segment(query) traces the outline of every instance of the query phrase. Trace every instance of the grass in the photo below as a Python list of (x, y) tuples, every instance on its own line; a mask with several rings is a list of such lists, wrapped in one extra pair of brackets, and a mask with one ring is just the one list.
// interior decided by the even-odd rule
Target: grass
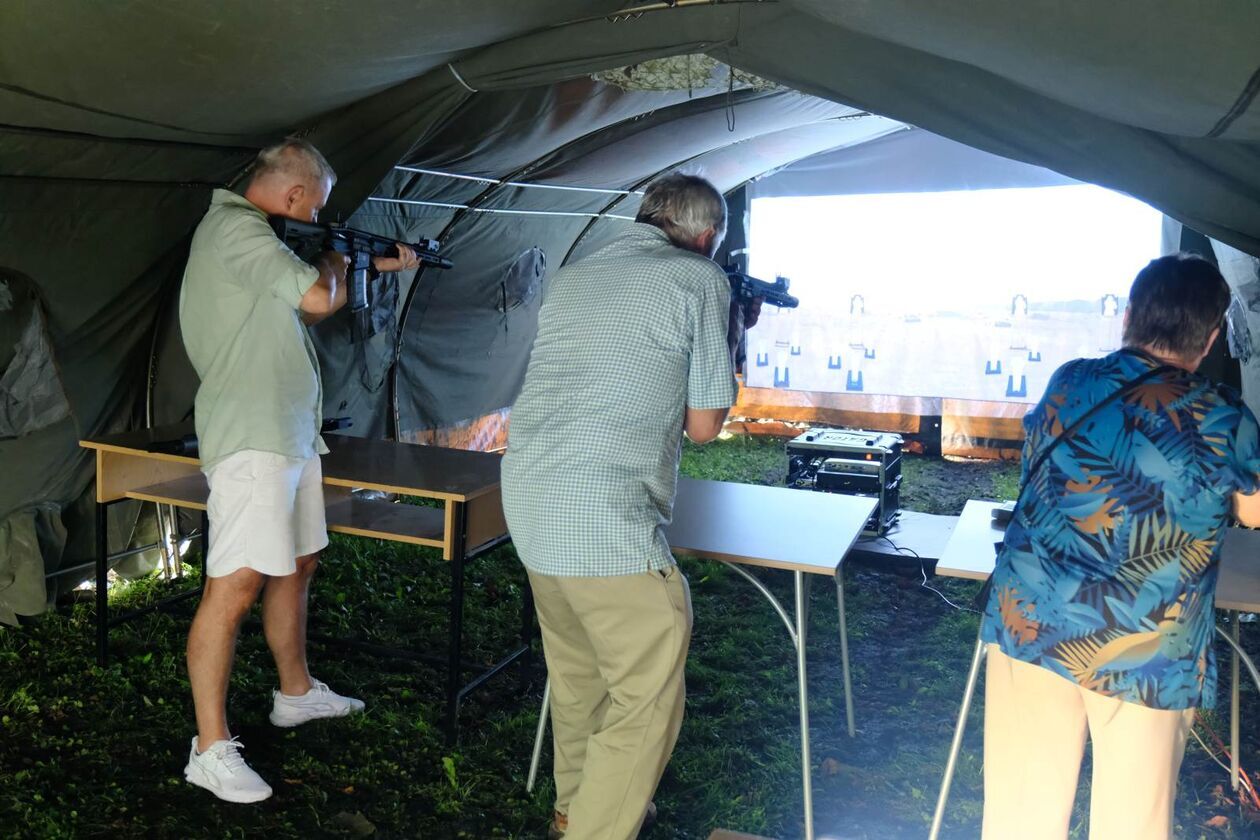
[[(311, 655), (315, 675), (368, 701), (367, 715), (279, 731), (265, 722), (274, 676), (258, 627), (244, 631), (229, 700), (235, 730), (247, 747), (246, 755), (277, 792), (258, 806), (229, 806), (186, 784), (181, 777), (193, 720), (182, 656), (189, 611), (154, 615), (112, 631), (114, 657), (105, 669), (92, 664), (90, 605), (66, 605), (18, 629), (0, 628), (0, 834), (6, 837), (293, 838), (325, 837), (528, 838), (544, 836), (553, 788), (545, 775), (531, 797), (523, 791), (542, 681), (512, 670), (464, 704), (462, 743), (453, 751), (442, 745), (440, 671), (313, 644)], [(823, 580), (812, 585), (809, 652), (816, 822), (820, 838), (925, 837), (975, 634), (975, 616), (955, 610), (909, 575), (855, 567), (846, 584), (859, 737), (845, 736), (833, 589)], [(662, 819), (644, 840), (705, 838), (717, 826), (781, 838), (800, 837), (801, 817), (794, 656), (778, 619), (753, 589), (720, 564), (684, 559), (697, 617), (688, 669), (688, 717), (657, 797)], [(337, 536), (322, 560), (312, 608), (313, 632), (354, 635), (442, 655), (446, 648), (445, 606), (450, 580), (435, 551)], [(489, 663), (513, 643), (524, 577), (510, 546), (473, 563), (466, 588), (467, 657)], [(928, 512), (958, 512), (967, 497), (1013, 497), (1019, 474), (1012, 464), (906, 460), (904, 504)], [(1228, 778), (1193, 744), (1188, 752), (1177, 807), (1180, 838), (1258, 836), (1236, 806), (1221, 801)], [(695, 477), (774, 484), (783, 478), (784, 458), (780, 440), (733, 439), (684, 450), (682, 472)], [(954, 787), (945, 837), (976, 837), (981, 809), (980, 717), (976, 711)], [(115, 588), (113, 608), (142, 605), (169, 590), (152, 578)], [(1254, 723), (1246, 724), (1243, 766), (1260, 770), (1260, 744)], [(975, 592), (972, 584), (937, 580), (932, 583), (953, 601), (964, 604)], [(787, 575), (765, 574), (771, 589), (790, 603)], [(1260, 714), (1255, 692), (1245, 685), (1245, 723)], [(1255, 625), (1244, 625), (1244, 645), (1260, 647)], [(1222, 829), (1204, 825), (1219, 815), (1229, 819)], [(1079, 815), (1073, 836), (1085, 836)]]

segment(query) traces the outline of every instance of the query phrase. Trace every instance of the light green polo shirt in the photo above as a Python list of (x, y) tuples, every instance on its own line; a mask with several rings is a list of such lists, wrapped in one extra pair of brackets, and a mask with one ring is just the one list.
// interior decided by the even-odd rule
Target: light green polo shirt
[(318, 270), (300, 259), (274, 235), (264, 212), (234, 192), (216, 189), (209, 210), (195, 231), (180, 294), (180, 323), (186, 351), (201, 381), (195, 400), (195, 422), (203, 468), (241, 449), (261, 450), (300, 459), (328, 452), (318, 432), (322, 423), (322, 393), (317, 355), (299, 311), (300, 299), (319, 277)]
[(547, 575), (604, 577), (664, 569), (674, 562), (663, 532), (672, 519), (685, 410), (726, 408), (738, 396), (726, 339), (731, 288), (723, 271), (709, 259), (673, 246), (660, 229), (636, 222), (622, 236), (583, 260), (560, 270), (548, 283), (524, 383), (511, 412), (508, 449), (502, 464), (502, 495), (505, 513), (517, 552), (528, 570)]

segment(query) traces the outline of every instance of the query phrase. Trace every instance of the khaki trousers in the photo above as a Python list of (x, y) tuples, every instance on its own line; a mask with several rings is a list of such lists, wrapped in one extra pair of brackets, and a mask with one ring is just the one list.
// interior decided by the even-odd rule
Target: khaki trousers
[(681, 729), (685, 696), (684, 669), (693, 624), (689, 588), (677, 566), (665, 570), (613, 577), (556, 577), (529, 573), (552, 687), (551, 714), (555, 759), (556, 811), (569, 816), (565, 840), (634, 840)]
[(1195, 710), (1156, 710), (1091, 692), (1049, 670), (1007, 657), (992, 643), (987, 649), (984, 749), (984, 799), (983, 840), (1062, 840), (1067, 839), (1087, 733), (1093, 744), (1089, 837), (1093, 840), (1163, 840), (1171, 837), (1176, 781)]

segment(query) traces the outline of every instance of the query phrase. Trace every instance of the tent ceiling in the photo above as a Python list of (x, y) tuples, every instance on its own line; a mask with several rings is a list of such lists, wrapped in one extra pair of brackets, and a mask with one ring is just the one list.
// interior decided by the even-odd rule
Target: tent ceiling
[(84, 3), (79, 0), (43, 0), (37, 3), (8, 3), (0, 14), (0, 111), (4, 123), (114, 136), (189, 139), (225, 144), (264, 137), (309, 123), (314, 118), (422, 74), (476, 48), (566, 20), (620, 8), (622, 0), (550, 0), (546, 3), (497, 2), (493, 0), (376, 0), (369, 4), (325, 0), (249, 3), (214, 0), (116, 0), (106, 3)]
[(554, 84), (507, 91), (486, 91), (473, 98), (402, 163), (474, 175), (500, 177), (516, 171), (562, 147), (615, 124), (635, 120), (651, 113), (710, 96), (715, 91), (629, 91), (582, 76)]
[(862, 113), (850, 107), (790, 91), (773, 92), (750, 92), (731, 101), (721, 95), (692, 103), (699, 107), (659, 111), (614, 130), (590, 135), (573, 148), (560, 151), (540, 162), (530, 180), (593, 187), (627, 187), (654, 173), (668, 169), (700, 153), (792, 127), (851, 117)]
[(896, 131), (860, 145), (849, 145), (804, 159), (755, 180), (751, 187), (756, 197), (767, 197), (907, 192), (926, 192), (1054, 186), (1080, 183), (1072, 179), (1049, 170), (989, 154), (921, 130)]
[[(533, 31), (623, 8), (626, 0), (552, 0), (544, 4), (492, 0), (377, 0), (369, 6), (337, 0), (288, 3), (225, 3), (214, 0), (122, 0), (94, 5), (71, 0), (44, 0), (38, 3), (6, 4), (0, 29), (0, 109), (6, 123), (116, 136), (192, 138), (227, 144), (272, 135), (422, 74), (477, 49)], [(781, 0), (771, 5), (887, 42), (979, 68), (1067, 104), (1135, 126), (1183, 136), (1206, 136), (1255, 88), (1260, 6), (1250, 0), (1220, 0), (1208, 5), (1171, 0), (1120, 3), (978, 0), (960, 6), (925, 0)], [(1244, 108), (1222, 135), (1239, 139), (1260, 139), (1260, 113)], [(614, 24), (626, 30), (672, 10)]]
[[(1163, 0), (1116, 2), (1063, 2), (1059, 0), (971, 0), (963, 5), (927, 0), (881, 0), (875, 3), (856, 0), (789, 0), (790, 4), (822, 20), (876, 38), (987, 70), (1066, 104), (1139, 127), (1184, 136), (1207, 136), (1255, 81), (1260, 58), (1260, 5), (1250, 0), (1221, 0), (1208, 4)], [(1236, 122), (1227, 134), (1238, 139), (1260, 139), (1260, 112), (1253, 111)]]

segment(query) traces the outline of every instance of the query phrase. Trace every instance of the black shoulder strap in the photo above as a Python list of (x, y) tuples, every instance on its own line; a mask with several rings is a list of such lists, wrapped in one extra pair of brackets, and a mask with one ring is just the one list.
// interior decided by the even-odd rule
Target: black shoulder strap
[(1026, 474), (1030, 479), (1058, 445), (1073, 435), (1082, 425), (1087, 420), (1105, 406), (1131, 392), (1145, 382), (1163, 373), (1177, 372), (1181, 369), (1174, 366), (1164, 364), (1151, 369), (1120, 387), (1094, 405), (1078, 418), (1040, 452)]
[[(1026, 489), (1030, 484), (1033, 476), (1057, 446), (1069, 438), (1081, 427), (1083, 423), (1105, 406), (1131, 392), (1147, 381), (1161, 374), (1182, 371), (1175, 366), (1163, 364), (1149, 370), (1138, 377), (1126, 383), (1092, 406), (1046, 446), (1032, 463), (1020, 487), (1013, 515), (1017, 515)], [(986, 607), (992, 585), (992, 575), (985, 582), (974, 601), (975, 611), (983, 613)], [(996, 542), (995, 549), (1000, 553), (1003, 542)]]

